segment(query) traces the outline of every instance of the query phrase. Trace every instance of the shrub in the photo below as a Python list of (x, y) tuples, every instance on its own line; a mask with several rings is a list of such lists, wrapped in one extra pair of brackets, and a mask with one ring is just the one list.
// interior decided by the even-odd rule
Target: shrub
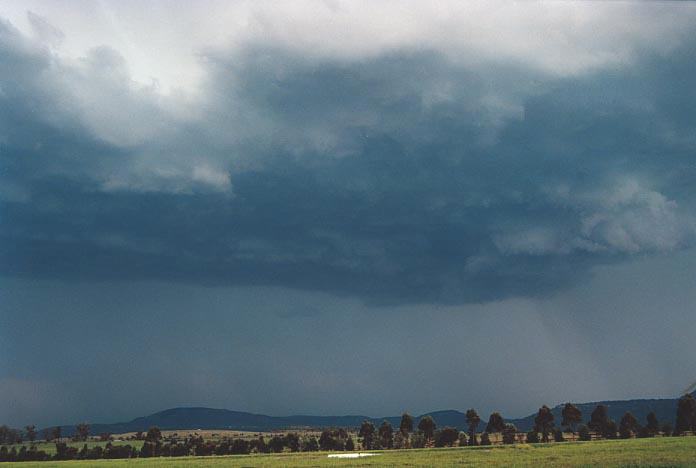
[(605, 429), (602, 434), (604, 438), (609, 439), (616, 439), (617, 437), (617, 428), (618, 430), (616, 423), (612, 420), (610, 419), (606, 425)]
[(395, 433), (393, 443), (393, 447), (396, 449), (402, 449), (407, 448), (407, 434), (406, 436), (400, 431), (399, 431)]
[(319, 449), (319, 444), (315, 436), (311, 436), (303, 439), (301, 446), (302, 451), (305, 452), (309, 452), (318, 451)]
[(502, 434), (503, 444), (514, 444), (517, 431), (517, 428), (512, 424), (506, 424), (503, 430)]
[(461, 432), (460, 431), (458, 440), (459, 442), (459, 446), (466, 446), (468, 445), (468, 441), (467, 436), (465, 432)]
[(411, 447), (414, 448), (424, 448), (426, 444), (426, 439), (424, 435), (419, 433), (418, 433), (411, 435)]
[(283, 451), (284, 447), (284, 439), (279, 436), (275, 436), (270, 439), (268, 445), (270, 452), (275, 453), (279, 453)]
[(299, 452), (300, 448), (300, 440), (298, 434), (294, 433), (288, 433), (285, 437), (285, 442), (284, 440), (285, 445), (289, 448), (291, 452)]
[(459, 435), (458, 431), (455, 429), (450, 427), (446, 427), (436, 433), (435, 440), (435, 447), (450, 447), (454, 445), (458, 441)]
[(538, 434), (536, 430), (532, 430), (527, 433), (526, 438), (526, 442), (529, 443), (537, 443), (539, 442), (539, 438)]
[(488, 432), (483, 432), (481, 435), (480, 445), (484, 446), (488, 446), (492, 444), (489, 436)]
[(591, 435), (588, 427), (584, 425), (581, 425), (578, 429), (579, 440), (582, 441), (590, 441), (591, 439)]

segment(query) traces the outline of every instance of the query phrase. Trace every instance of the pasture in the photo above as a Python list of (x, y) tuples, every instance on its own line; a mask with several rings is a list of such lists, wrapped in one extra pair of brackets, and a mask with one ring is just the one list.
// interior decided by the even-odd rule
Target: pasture
[(94, 460), (82, 461), (5, 463), (3, 467), (14, 468), (83, 467), (94, 466), (106, 468), (130, 467), (134, 468), (165, 467), (291, 467), (353, 466), (408, 466), (415, 467), (438, 466), (597, 466), (607, 467), (632, 466), (696, 466), (696, 437), (665, 437), (656, 438), (539, 444), (521, 444), (501, 446), (373, 451), (377, 456), (355, 459), (344, 459), (328, 458), (328, 452), (293, 453), (208, 457), (161, 458), (121, 460)]

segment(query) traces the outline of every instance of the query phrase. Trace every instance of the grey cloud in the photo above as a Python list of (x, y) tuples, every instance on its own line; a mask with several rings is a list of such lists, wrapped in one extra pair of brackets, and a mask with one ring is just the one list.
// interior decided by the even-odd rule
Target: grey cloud
[(694, 67), (687, 59), (694, 46), (688, 41), (666, 55), (646, 55), (631, 65), (567, 77), (551, 77), (520, 64), (462, 65), (435, 51), (398, 50), (362, 60), (309, 59), (282, 49), (253, 44), (231, 55), (219, 50), (205, 54), (208, 76), (201, 100), (167, 98), (130, 82), (126, 66), (115, 50), (96, 49), (79, 64), (64, 62), (5, 24), (0, 60), (3, 135), (0, 157), (4, 166), (0, 255), (3, 275), (103, 279), (145, 278), (228, 285), (273, 285), (353, 295), (372, 302), (466, 302), (551, 294), (590, 274), (593, 266), (625, 260), (634, 254), (663, 252), (690, 246), (694, 237), (693, 151), (694, 93), (687, 87)]

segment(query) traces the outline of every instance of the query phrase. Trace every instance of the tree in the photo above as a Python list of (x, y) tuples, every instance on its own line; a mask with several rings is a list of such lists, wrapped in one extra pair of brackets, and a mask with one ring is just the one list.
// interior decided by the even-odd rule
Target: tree
[(396, 449), (403, 449), (408, 448), (406, 444), (406, 436), (400, 431), (396, 431), (394, 435), (394, 439), (393, 446)]
[(481, 438), (480, 445), (484, 446), (488, 446), (492, 444), (490, 438), (489, 433), (484, 431), (481, 435)]
[(575, 434), (575, 429), (576, 425), (582, 422), (582, 414), (579, 408), (578, 408), (573, 404), (569, 402), (564, 405), (562, 412), (562, 420), (561, 425), (567, 427), (574, 436)]
[(393, 444), (393, 430), (392, 425), (387, 421), (385, 419), (379, 428), (378, 432), (382, 448), (387, 449), (392, 448)]
[(319, 441), (319, 445), (322, 450), (344, 450), (345, 440), (347, 438), (347, 434), (345, 430), (341, 428), (342, 429), (325, 429), (321, 434)]
[(268, 453), (269, 449), (267, 444), (263, 436), (259, 436), (259, 438), (255, 441), (256, 443), (256, 447), (257, 453)]
[(615, 439), (617, 434), (617, 428), (618, 430), (616, 423), (611, 419), (609, 419), (603, 432), (602, 436), (607, 439)]
[(270, 452), (275, 453), (279, 453), (283, 451), (284, 446), (284, 442), (282, 437), (276, 435), (271, 438), (268, 445)]
[(233, 440), (230, 446), (229, 452), (232, 454), (248, 454), (250, 450), (249, 443), (248, 441), (243, 439), (238, 438)]
[(302, 444), (302, 451), (305, 452), (309, 452), (318, 451), (319, 449), (319, 444), (315, 436), (311, 436), (303, 439)]
[(582, 441), (591, 441), (591, 435), (589, 430), (587, 426), (586, 425), (582, 425), (578, 428), (578, 432), (579, 440)]
[(363, 448), (368, 450), (372, 448), (373, 444), (375, 429), (373, 424), (369, 421), (365, 420), (362, 424), (358, 435), (361, 439), (361, 441)]
[(57, 426), (52, 429), (51, 439), (53, 440), (57, 440), (61, 438), (62, 434), (62, 430), (61, 426)]
[(671, 424), (669, 423), (664, 423), (661, 427), (661, 431), (663, 436), (668, 436), (672, 434), (673, 433), (673, 429)]
[(424, 448), (427, 442), (425, 437), (422, 432), (419, 432), (412, 435), (411, 434), (410, 440), (410, 444), (411, 448), (417, 449), (418, 448)]
[(399, 430), (405, 436), (406, 436), (413, 431), (413, 420), (412, 416), (408, 413), (404, 411), (401, 418)]
[(686, 431), (696, 430), (696, 400), (691, 394), (686, 394), (679, 399), (677, 406), (677, 411), (674, 432), (677, 436)]
[(25, 427), (26, 435), (27, 439), (31, 442), (34, 442), (36, 438), (37, 433), (35, 425), (28, 425), (26, 426)]
[(299, 437), (297, 433), (286, 433), (284, 444), (289, 448), (291, 452), (300, 452), (300, 441)]
[(81, 423), (76, 425), (76, 436), (77, 440), (83, 441), (87, 440), (89, 436), (90, 428), (89, 424), (85, 423)]
[(535, 424), (534, 430), (537, 432), (541, 432), (542, 436), (542, 442), (549, 442), (549, 432), (552, 430), (554, 422), (554, 417), (550, 409), (547, 405), (543, 405), (539, 410), (537, 415), (534, 420)]
[(517, 432), (517, 428), (512, 424), (507, 423), (502, 432), (502, 436), (503, 444), (514, 444)]
[(450, 447), (454, 445), (457, 441), (459, 437), (459, 432), (457, 429), (450, 427), (445, 427), (445, 428), (437, 432), (435, 439), (435, 447)]
[(632, 437), (636, 431), (638, 426), (638, 422), (636, 418), (630, 412), (626, 412), (622, 417), (619, 424), (619, 431), (622, 438), (627, 439)]
[(529, 443), (537, 443), (539, 442), (538, 433), (536, 430), (532, 430), (527, 433), (526, 438), (526, 442)]
[(354, 451), (355, 449), (355, 445), (352, 437), (350, 436), (347, 437), (345, 444), (345, 450), (348, 451)]
[(468, 426), (469, 432), (469, 445), (473, 446), (477, 445), (476, 431), (477, 427), (480, 422), (480, 418), (476, 411), (472, 408), (467, 410), (466, 414), (466, 418)]
[(436, 424), (431, 416), (428, 415), (421, 418), (418, 425), (418, 429), (423, 435), (426, 440), (426, 442), (432, 440), (436, 428)]
[(645, 427), (646, 431), (647, 431), (648, 435), (652, 436), (656, 435), (659, 431), (659, 422), (654, 412), (650, 412), (647, 416), (647, 423)]
[(587, 425), (589, 429), (593, 431), (601, 434), (605, 432), (609, 420), (606, 406), (602, 405), (598, 405), (591, 414), (590, 420)]
[(486, 427), (485, 432), (489, 433), (497, 433), (502, 432), (505, 426), (504, 420), (501, 415), (497, 412), (493, 412), (490, 416)]
[(149, 428), (145, 437), (145, 440), (152, 442), (157, 442), (161, 440), (162, 438), (162, 434), (160, 429), (156, 426), (153, 426)]

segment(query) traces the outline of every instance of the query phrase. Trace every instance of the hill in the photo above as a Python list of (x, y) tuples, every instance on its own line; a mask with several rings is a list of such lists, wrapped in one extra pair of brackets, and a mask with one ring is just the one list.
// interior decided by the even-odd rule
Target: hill
[[(371, 420), (376, 426), (386, 419), (397, 428), (400, 421), (400, 416), (373, 418), (361, 415), (324, 416), (299, 415), (279, 417), (221, 409), (198, 407), (185, 407), (165, 410), (151, 415), (134, 419), (128, 422), (108, 424), (91, 424), (91, 434), (145, 431), (154, 425), (164, 430), (223, 429), (232, 429), (246, 431), (266, 431), (288, 429), (305, 429), (331, 427), (357, 427), (365, 420)], [(583, 414), (583, 420), (587, 421), (593, 409), (599, 404), (607, 406), (610, 417), (618, 422), (623, 414), (629, 411), (643, 424), (649, 411), (654, 411), (660, 422), (673, 424), (676, 411), (677, 399), (635, 399), (631, 400), (602, 401), (576, 404)], [(464, 413), (454, 410), (446, 410), (427, 413), (417, 416), (416, 421), (422, 416), (431, 415), (439, 427), (450, 426), (462, 430), (466, 429), (466, 419)], [(505, 420), (514, 424), (521, 431), (527, 431), (532, 428), (535, 414), (521, 418)], [(556, 419), (556, 424), (560, 424), (562, 405), (558, 405), (551, 409)], [(70, 435), (74, 434), (75, 426), (63, 426), (63, 434)], [(479, 429), (483, 430), (488, 415), (481, 415), (483, 421)]]

